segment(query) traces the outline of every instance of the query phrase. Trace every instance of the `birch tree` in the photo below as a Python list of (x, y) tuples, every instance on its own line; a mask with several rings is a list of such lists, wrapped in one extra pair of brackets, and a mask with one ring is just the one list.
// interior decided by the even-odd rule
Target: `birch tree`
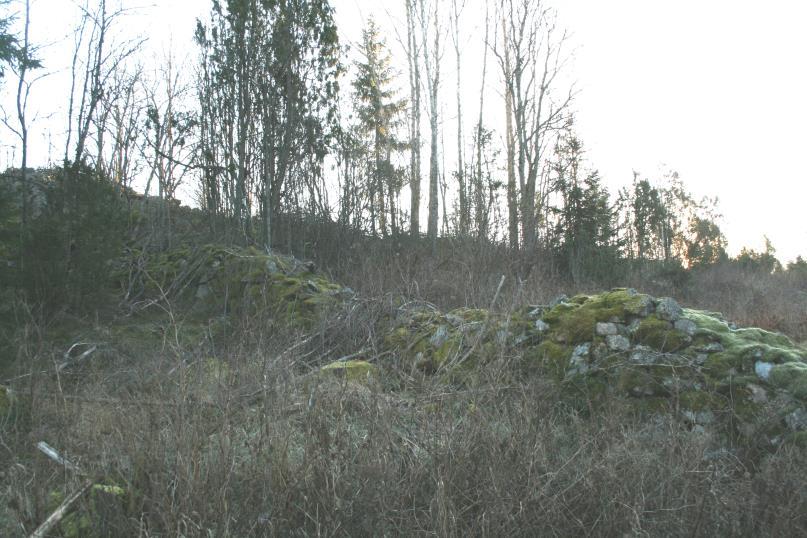
[(522, 246), (529, 252), (537, 246), (537, 187), (541, 174), (545, 173), (544, 166), (547, 149), (551, 147), (553, 134), (567, 125), (569, 118), (569, 107), (574, 94), (571, 87), (563, 88), (562, 75), (567, 58), (566, 47), (567, 33), (558, 27), (556, 13), (542, 0), (503, 0), (501, 8), (503, 36), (495, 51), (505, 83), (507, 123), (508, 167), (508, 201), (510, 217), (510, 238), (512, 246), (518, 243), (516, 238), (519, 231), (514, 224), (517, 204)]

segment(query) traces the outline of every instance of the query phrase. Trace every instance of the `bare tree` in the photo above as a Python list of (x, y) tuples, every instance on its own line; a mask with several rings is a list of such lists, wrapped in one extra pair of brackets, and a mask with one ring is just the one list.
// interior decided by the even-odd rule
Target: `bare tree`
[[(91, 135), (91, 130), (95, 126), (96, 140), (99, 152), (103, 151), (103, 134), (108, 116), (101, 111), (100, 117), (97, 113), (111, 80), (128, 59), (140, 49), (146, 39), (138, 39), (115, 42), (112, 33), (117, 22), (130, 11), (122, 6), (109, 11), (106, 0), (98, 0), (97, 4), (91, 9), (87, 3), (81, 8), (82, 18), (76, 31), (75, 46), (71, 71), (71, 89), (68, 107), (68, 121), (67, 140), (65, 150), (65, 163), (70, 163), (69, 156), (72, 151), (72, 166), (78, 166), (85, 161), (87, 142)], [(75, 147), (70, 148), (74, 131), (76, 136)], [(81, 85), (76, 96), (76, 83)], [(84, 37), (89, 28), (89, 36)], [(96, 158), (101, 159), (100, 153)]]
[(4, 116), (3, 121), (6, 126), (19, 137), (21, 145), (21, 163), (20, 190), (21, 198), (20, 259), (20, 270), (23, 271), (25, 266), (25, 249), (23, 244), (28, 220), (30, 190), (28, 174), (28, 148), (29, 126), (27, 113), (29, 96), (33, 83), (42, 78), (42, 77), (29, 81), (27, 77), (30, 70), (41, 67), (40, 62), (34, 58), (35, 51), (31, 45), (29, 37), (30, 23), (30, 0), (25, 0), (23, 34), (21, 48), (15, 51), (16, 59), (10, 64), (17, 76), (16, 107), (16, 118), (18, 123), (16, 127)]
[(468, 233), (470, 225), (470, 203), (463, 159), (463, 136), (461, 83), (461, 48), (460, 17), (465, 5), (465, 0), (452, 0), (452, 37), (456, 61), (456, 94), (457, 116), (457, 162), (456, 177), (458, 182), (459, 194), (459, 232), (462, 236)]
[[(499, 61), (506, 86), (507, 121), (512, 123), (512, 129), (508, 127), (508, 136), (515, 139), (511, 142), (508, 138), (508, 202), (510, 209), (510, 226), (511, 244), (515, 243), (516, 231), (513, 224), (515, 194), (513, 175), (518, 178), (518, 206), (521, 228), (522, 244), (528, 252), (535, 248), (537, 233), (537, 185), (543, 170), (544, 155), (554, 133), (567, 124), (569, 119), (569, 107), (574, 94), (572, 87), (559, 92), (561, 83), (558, 77), (562, 73), (566, 58), (565, 46), (568, 34), (558, 28), (556, 14), (543, 0), (502, 0), (502, 12), (503, 38), (499, 48), (494, 51)], [(515, 169), (514, 173), (510, 172), (511, 163)]]
[(420, 233), (421, 166), (421, 140), (420, 136), (421, 124), (421, 102), (420, 45), (418, 39), (418, 34), (415, 27), (415, 0), (406, 0), (407, 36), (406, 52), (408, 61), (410, 88), (410, 131), (409, 135), (410, 145), (410, 188), (411, 192), (410, 213), (410, 234), (414, 237), (418, 237)]
[(483, 121), (485, 89), (487, 70), (487, 63), (489, 40), (490, 19), (489, 14), (489, 2), (486, 0), (485, 7), (485, 35), (479, 101), (479, 113), (476, 128), (475, 145), (476, 155), (475, 172), (473, 188), (474, 197), (476, 233), (479, 240), (487, 234), (487, 211), (485, 207), (485, 192), (483, 184)]
[(439, 148), (439, 101), (440, 67), (442, 58), (441, 39), (443, 30), (440, 25), (439, 0), (431, 0), (431, 4), (427, 7), (426, 0), (419, 0), (419, 12), (423, 49), (423, 55), (427, 81), (428, 111), (431, 139), (430, 152), (428, 218), (427, 233), (430, 240), (435, 241), (438, 233), (439, 211), (439, 187), (440, 171)]

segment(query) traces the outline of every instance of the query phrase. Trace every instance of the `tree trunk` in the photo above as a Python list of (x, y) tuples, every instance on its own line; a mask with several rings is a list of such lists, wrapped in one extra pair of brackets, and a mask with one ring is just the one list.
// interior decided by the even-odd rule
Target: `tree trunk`
[(511, 69), (506, 19), (502, 18), (502, 23), (504, 44), (505, 78), (506, 137), (507, 167), (507, 188), (509, 243), (511, 248), (518, 249), (519, 243), (518, 194), (516, 187), (515, 168), (515, 143), (513, 133), (513, 94), (510, 79), (512, 73)]
[(408, 42), (407, 47), (407, 53), (409, 64), (410, 92), (412, 109), (410, 119), (410, 188), (411, 192), (410, 211), (410, 234), (414, 237), (420, 236), (420, 217), (421, 179), (421, 141), (420, 137), (421, 123), (421, 89), (419, 55), (413, 8), (413, 0), (406, 0)]

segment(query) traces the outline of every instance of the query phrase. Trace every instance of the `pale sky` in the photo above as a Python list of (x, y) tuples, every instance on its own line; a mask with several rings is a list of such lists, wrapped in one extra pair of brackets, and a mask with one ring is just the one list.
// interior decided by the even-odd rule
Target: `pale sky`
[[(599, 169), (611, 191), (630, 183), (633, 169), (652, 179), (674, 169), (694, 194), (720, 197), (721, 223), (733, 253), (745, 245), (761, 249), (763, 233), (769, 235), (783, 261), (807, 254), (807, 170), (803, 157), (807, 152), (807, 2), (799, 0), (611, 0), (555, 0), (560, 18), (571, 32), (574, 57), (569, 74), (580, 90), (575, 104), (577, 128), (593, 166)], [(61, 71), (37, 85), (30, 107), (40, 115), (32, 127), (33, 165), (47, 162), (47, 139), (65, 130), (59, 115), (67, 102), (66, 70), (71, 42), (61, 40), (70, 31), (74, 10), (73, 0), (32, 0), (32, 35), (35, 42), (54, 42), (43, 54), (48, 70)], [(196, 17), (208, 13), (208, 0), (162, 0), (153, 5), (147, 1), (125, 0), (126, 6), (145, 6), (127, 23), (125, 31), (149, 37), (147, 60), (170, 48), (189, 56), (190, 73), (195, 51), (190, 43)], [(477, 112), (484, 30), (484, 0), (468, 0), (461, 25), (464, 36), (462, 70), (465, 129), (468, 134)], [(364, 19), (372, 14), (388, 36), (388, 46), (400, 55), (395, 29), (404, 30), (402, 1), (332, 0), (343, 44), (358, 41)], [(442, 96), (447, 154), (453, 156), (456, 134), (455, 69), (453, 49), (446, 50)], [(486, 122), (493, 127), (499, 119), (500, 81), (493, 58), (489, 58)], [(0, 137), (0, 166), (5, 167), (14, 152), (12, 138), (4, 131)], [(405, 63), (400, 62), (400, 88), (406, 96)]]

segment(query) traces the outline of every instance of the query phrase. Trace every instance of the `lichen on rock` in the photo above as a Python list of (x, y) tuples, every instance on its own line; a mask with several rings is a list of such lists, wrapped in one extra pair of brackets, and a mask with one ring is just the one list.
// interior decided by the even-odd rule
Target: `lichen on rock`
[(337, 361), (324, 366), (320, 368), (321, 373), (331, 374), (349, 381), (366, 383), (373, 380), (377, 379), (379, 372), (378, 367), (364, 360), (349, 360), (345, 361)]

